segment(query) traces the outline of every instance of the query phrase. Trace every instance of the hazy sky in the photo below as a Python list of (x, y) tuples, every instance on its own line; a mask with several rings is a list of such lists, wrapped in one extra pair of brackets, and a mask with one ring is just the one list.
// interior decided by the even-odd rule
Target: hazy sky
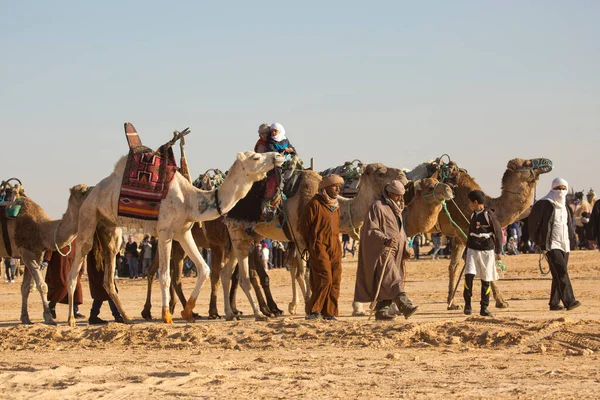
[(260, 122), (282, 122), (292, 143), (306, 161), (314, 156), (318, 171), (357, 158), (396, 167), (411, 167), (446, 152), (471, 173), (491, 196), (499, 195), (500, 179), (509, 158), (549, 157), (555, 162), (555, 171), (541, 179), (539, 193), (546, 192), (552, 178), (560, 174), (578, 189), (593, 187), (600, 191), (596, 162), (600, 141), (600, 1), (409, 1), (375, 2), (355, 1), (300, 2), (100, 1), (2, 1), (0, 16), (0, 128), (3, 151), (0, 179), (20, 177), (28, 193), (53, 217), (59, 217), (67, 207), (68, 188), (79, 183), (94, 184), (111, 172), (116, 161), (128, 151), (122, 125), (126, 120), (134, 123), (145, 145), (156, 147), (170, 139), (174, 129), (191, 128), (186, 148), (193, 176), (212, 168), (228, 169), (238, 152), (252, 149)]

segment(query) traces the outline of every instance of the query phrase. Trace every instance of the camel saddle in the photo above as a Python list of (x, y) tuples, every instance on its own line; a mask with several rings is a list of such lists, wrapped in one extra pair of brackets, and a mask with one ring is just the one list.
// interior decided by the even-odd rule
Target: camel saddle
[(360, 183), (360, 179), (364, 170), (364, 165), (361, 160), (346, 161), (343, 165), (327, 169), (319, 173), (322, 177), (324, 177), (330, 174), (334, 174), (338, 175), (344, 179), (344, 183), (340, 190), (340, 195), (344, 197), (351, 198), (355, 197), (358, 192)]
[[(10, 238), (8, 230), (8, 219), (13, 219), (18, 217), (22, 206), (23, 201), (22, 197), (26, 197), (24, 191), (21, 181), (16, 178), (11, 178), (6, 181), (2, 181), (0, 184), (0, 222), (3, 240), (5, 248), (8, 254), (12, 256), (12, 247), (10, 242)], [(14, 181), (17, 183), (10, 183)]]
[(177, 170), (177, 165), (172, 148), (173, 144), (184, 136), (189, 133), (189, 129), (176, 133), (173, 139), (159, 147), (156, 151), (143, 145), (136, 130), (131, 123), (125, 123), (125, 131), (130, 149), (127, 160), (121, 186), (118, 207), (118, 215), (137, 219), (150, 220), (157, 220), (161, 201), (166, 197), (171, 182)]

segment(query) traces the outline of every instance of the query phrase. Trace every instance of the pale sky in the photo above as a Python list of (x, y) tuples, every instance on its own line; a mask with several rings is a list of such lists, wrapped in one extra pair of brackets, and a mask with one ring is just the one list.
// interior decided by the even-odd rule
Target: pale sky
[(263, 122), (280, 122), (303, 159), (315, 158), (318, 171), (356, 158), (407, 169), (446, 152), (472, 174), (490, 196), (499, 196), (501, 176), (509, 159), (543, 157), (554, 160), (555, 170), (541, 179), (538, 194), (543, 196), (555, 176), (565, 177), (576, 189), (600, 188), (596, 162), (600, 141), (600, 1), (363, 1), (293, 2), (103, 1), (1, 1), (0, 18), (0, 128), (3, 151), (0, 179), (21, 178), (28, 194), (56, 219), (66, 210), (69, 188), (81, 182), (92, 186), (112, 171), (115, 162), (128, 151), (122, 123), (132, 121), (145, 144), (155, 148), (170, 139), (174, 129), (192, 128), (185, 148), (194, 177), (210, 168), (228, 169), (238, 152), (252, 149), (257, 138), (256, 129)]

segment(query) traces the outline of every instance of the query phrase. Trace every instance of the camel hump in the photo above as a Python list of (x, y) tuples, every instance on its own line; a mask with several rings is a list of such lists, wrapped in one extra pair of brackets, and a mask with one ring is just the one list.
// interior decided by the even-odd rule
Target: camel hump
[(129, 122), (125, 122), (124, 126), (125, 132), (129, 147), (131, 148), (135, 147), (142, 146), (142, 143), (140, 138), (135, 128), (132, 123)]

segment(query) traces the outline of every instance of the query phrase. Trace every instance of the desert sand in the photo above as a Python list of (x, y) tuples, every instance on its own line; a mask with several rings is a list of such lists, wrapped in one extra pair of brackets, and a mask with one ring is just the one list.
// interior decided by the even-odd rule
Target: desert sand
[[(301, 316), (286, 316), (257, 323), (249, 316), (234, 322), (200, 320), (191, 324), (177, 317), (173, 325), (145, 321), (139, 316), (145, 299), (146, 280), (119, 279), (117, 283), (126, 308), (135, 321), (132, 325), (87, 326), (87, 320), (80, 320), (76, 329), (66, 326), (66, 305), (57, 305), (59, 327), (43, 326), (39, 293), (30, 295), (30, 314), (35, 323), (31, 326), (20, 325), (20, 284), (0, 284), (1, 301), (0, 312), (0, 399), (111, 398), (340, 398), (508, 398), (531, 399), (600, 398), (600, 322), (600, 293), (600, 254), (595, 251), (572, 252), (570, 270), (575, 293), (584, 306), (570, 312), (548, 310), (550, 275), (540, 275), (537, 255), (522, 255), (504, 258), (508, 269), (500, 285), (511, 306), (507, 309), (493, 309), (494, 318), (466, 317), (459, 311), (446, 311), (447, 260), (410, 261), (407, 291), (420, 310), (414, 317), (383, 323), (351, 316), (356, 262), (350, 257), (345, 261), (340, 303), (342, 316), (338, 322), (308, 322)], [(270, 271), (272, 290), (280, 308), (286, 310), (291, 297), (289, 272), (283, 270)], [(208, 289), (205, 285), (195, 311), (206, 317), (208, 308)], [(84, 304), (80, 310), (88, 316), (91, 300), (84, 276)], [(153, 309), (155, 317), (160, 315), (160, 292), (155, 282)], [(249, 304), (240, 292), (238, 303), (240, 309), (250, 314)], [(195, 279), (184, 278), (185, 293), (191, 291)], [(112, 320), (106, 303), (101, 318)], [(460, 290), (457, 303), (463, 304)]]

